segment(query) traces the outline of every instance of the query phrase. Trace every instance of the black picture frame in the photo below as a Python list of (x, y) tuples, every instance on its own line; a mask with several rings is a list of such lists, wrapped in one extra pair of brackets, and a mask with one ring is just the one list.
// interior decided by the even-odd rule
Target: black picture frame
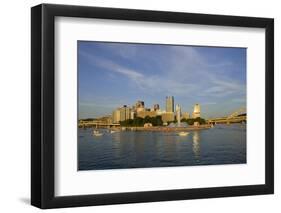
[[(70, 207), (113, 204), (146, 202), (206, 198), (215, 198), (220, 197), (270, 194), (274, 193), (274, 20), (270, 18), (263, 18), (217, 15), (140, 10), (124, 9), (118, 9), (97, 7), (75, 6), (46, 4), (42, 4), (31, 8), (31, 124), (31, 204), (42, 209), (51, 208)], [(54, 195), (55, 183), (54, 157), (55, 109), (54, 61), (55, 57), (54, 50), (54, 21), (57, 16), (109, 19), (154, 22), (191, 24), (244, 27), (259, 28), (264, 28), (266, 33), (265, 64), (266, 105), (265, 152), (265, 184), (257, 185), (235, 186), (216, 187), (210, 188), (185, 189), (154, 191), (84, 195), (63, 196), (57, 197)]]

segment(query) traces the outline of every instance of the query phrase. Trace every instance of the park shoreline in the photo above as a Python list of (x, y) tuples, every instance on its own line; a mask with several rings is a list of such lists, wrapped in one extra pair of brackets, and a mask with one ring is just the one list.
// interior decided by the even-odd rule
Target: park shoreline
[(200, 130), (213, 128), (211, 124), (204, 124), (202, 125), (197, 126), (181, 127), (174, 127), (160, 126), (142, 127), (113, 127), (110, 129), (114, 130), (131, 131), (144, 131), (157, 132), (155, 131), (164, 132), (178, 132), (187, 131)]

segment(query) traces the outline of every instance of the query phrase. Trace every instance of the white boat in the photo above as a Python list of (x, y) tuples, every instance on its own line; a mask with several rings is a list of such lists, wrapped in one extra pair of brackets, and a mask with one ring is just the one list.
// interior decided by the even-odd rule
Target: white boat
[(118, 131), (110, 130), (111, 135), (112, 133), (116, 133)]
[(188, 132), (179, 132), (179, 134), (178, 132), (179, 136), (186, 136), (190, 133)]
[(93, 132), (93, 136), (102, 136), (104, 134), (98, 131), (99, 130), (94, 130)]

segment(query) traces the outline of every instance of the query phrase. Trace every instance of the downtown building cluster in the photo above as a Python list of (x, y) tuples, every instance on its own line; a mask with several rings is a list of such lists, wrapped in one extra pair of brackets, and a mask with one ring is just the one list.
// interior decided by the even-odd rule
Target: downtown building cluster
[[(181, 108), (179, 104), (178, 103), (175, 107), (174, 101), (174, 97), (172, 96), (167, 96), (166, 99), (166, 103), (165, 110), (161, 110), (159, 104), (155, 104), (150, 108), (146, 108), (144, 102), (145, 101), (137, 101), (134, 105), (130, 107), (126, 105), (123, 105), (123, 106), (116, 109), (112, 112), (112, 123), (119, 123), (120, 121), (124, 121), (130, 119), (134, 119), (137, 117), (144, 118), (147, 116), (152, 117), (161, 116), (161, 118), (164, 124), (167, 124), (168, 122), (172, 122), (176, 120), (187, 119), (191, 118), (190, 114), (187, 112), (181, 112)], [(194, 109), (192, 114), (192, 118), (196, 118), (200, 117), (200, 106), (199, 104), (195, 104)]]

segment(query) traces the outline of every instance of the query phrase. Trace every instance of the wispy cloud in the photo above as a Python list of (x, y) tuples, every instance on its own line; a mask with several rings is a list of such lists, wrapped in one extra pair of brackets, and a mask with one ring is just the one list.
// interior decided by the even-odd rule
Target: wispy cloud
[(85, 52), (80, 52), (80, 54), (87, 58), (89, 62), (96, 66), (98, 65), (107, 71), (113, 73), (120, 74), (128, 78), (133, 84), (138, 86), (138, 88), (144, 91), (151, 93), (162, 93), (166, 94), (167, 92), (176, 95), (181, 95), (186, 94), (194, 90), (195, 84), (188, 84), (184, 83), (179, 80), (170, 78), (165, 75), (144, 75), (140, 70), (132, 69), (116, 63), (110, 60), (92, 55)]
[[(138, 90), (144, 97), (150, 95), (161, 97), (168, 95), (173, 95), (178, 98), (184, 100), (199, 100), (202, 105), (213, 105), (218, 104), (221, 100), (244, 104), (242, 103), (246, 101), (246, 84), (239, 78), (235, 78), (235, 75), (230, 75), (230, 69), (236, 68), (236, 64), (232, 61), (223, 57), (218, 60), (211, 61), (195, 47), (165, 46), (165, 51), (161, 51), (157, 46), (149, 49), (136, 47), (136, 45), (130, 46), (123, 44), (116, 45), (104, 43), (98, 46), (109, 53), (99, 55), (97, 51), (93, 53), (88, 49), (79, 49), (79, 56), (87, 60), (88, 64), (93, 67), (99, 67), (103, 72), (119, 81), (120, 79), (125, 80), (123, 84), (131, 85), (135, 88), (134, 91)], [(120, 104), (114, 101), (113, 105)], [(82, 105), (87, 105), (85, 101)], [(107, 106), (112, 106), (108, 102)]]
[[(234, 80), (219, 76), (213, 71), (215, 68), (219, 68), (230, 65), (230, 62), (221, 62), (217, 64), (208, 64), (204, 58), (192, 47), (186, 48), (178, 48), (171, 46), (169, 53), (169, 58), (162, 62), (166, 65), (166, 71), (165, 69), (158, 75), (148, 74), (144, 75), (142, 71), (119, 64), (114, 61), (81, 51), (80, 54), (88, 59), (93, 65), (101, 67), (110, 72), (122, 75), (126, 77), (136, 85), (143, 91), (166, 94), (166, 93), (183, 96), (187, 97), (197, 92), (199, 96), (207, 96), (222, 97), (245, 91), (245, 85), (239, 82), (235, 82)], [(204, 84), (199, 82), (204, 81)], [(212, 70), (209, 70), (211, 66)], [(134, 55), (133, 57), (138, 57)], [(155, 60), (160, 60), (156, 58)]]

